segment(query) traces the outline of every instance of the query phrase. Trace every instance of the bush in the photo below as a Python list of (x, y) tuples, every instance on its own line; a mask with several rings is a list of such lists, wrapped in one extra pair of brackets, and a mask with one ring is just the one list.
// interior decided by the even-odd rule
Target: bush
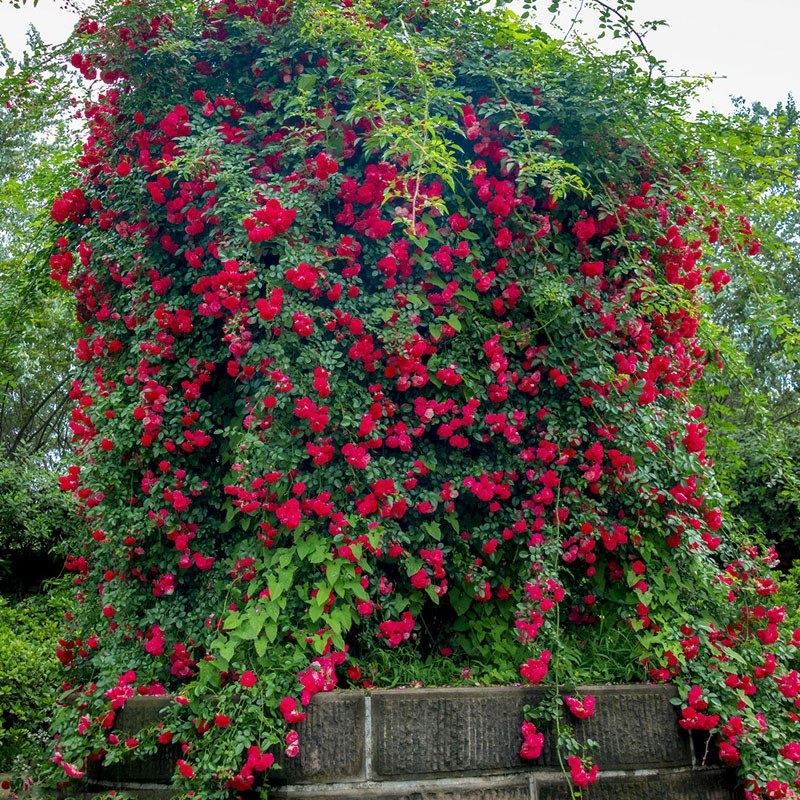
[(800, 476), (798, 472), (798, 459), (800, 455), (800, 427), (785, 425), (750, 431), (744, 426), (731, 436), (739, 446), (738, 456), (744, 463), (732, 482), (733, 510), (747, 522), (749, 527), (762, 531), (775, 545), (786, 567), (800, 556)]
[(45, 581), (61, 573), (65, 556), (80, 540), (82, 527), (76, 515), (76, 505), (70, 497), (59, 491), (57, 473), (38, 464), (35, 460), (17, 457), (13, 459), (0, 459), (0, 592), (21, 595), (31, 591), (37, 592)]
[[(794, 778), (792, 667), (800, 640), (783, 630), (785, 609), (767, 606), (774, 592), (769, 554), (740, 545), (725, 527), (700, 409), (687, 398), (714, 353), (703, 324), (702, 293), (722, 289), (728, 276), (704, 262), (718, 242), (739, 254), (758, 252), (758, 241), (744, 218), (728, 219), (720, 199), (710, 195), (693, 140), (680, 136), (680, 98), (628, 58), (584, 59), (506, 14), (470, 3), (256, 2), (227, 1), (196, 11), (178, 3), (171, 16), (126, 4), (80, 26), (81, 44), (71, 61), (90, 79), (99, 75), (110, 87), (86, 108), (91, 132), (80, 162), (81, 183), (56, 199), (51, 215), (64, 227), (51, 261), (54, 277), (75, 294), (86, 330), (76, 349), (81, 369), (72, 389), (77, 462), (61, 480), (80, 502), (91, 535), (71, 559), (80, 604), (58, 657), (69, 670), (71, 700), (59, 716), (54, 779), (82, 778), (89, 756), (118, 761), (172, 740), (184, 743), (174, 782), (211, 800), (249, 789), (275, 759), (269, 749), (297, 755), (296, 723), (314, 693), (381, 680), (368, 668), (395, 650), (418, 662), (434, 653), (494, 675), (565, 685), (578, 648), (606, 662), (602, 636), (616, 623), (615, 642), (655, 680), (676, 680), (683, 696), (682, 726), (722, 734), (725, 763), (740, 763), (751, 795), (774, 794)], [(161, 726), (122, 738), (112, 731), (115, 714), (133, 694), (180, 694)], [(597, 776), (573, 741), (566, 741), (572, 778), (580, 787)], [(522, 755), (537, 758), (541, 737), (530, 719), (523, 729)], [(592, 704), (571, 700), (571, 714), (587, 716)], [(756, 682), (765, 701), (756, 708), (748, 699)], [(619, 674), (613, 661), (598, 674)]]
[(38, 760), (47, 752), (48, 726), (54, 712), (59, 692), (59, 663), (55, 655), (58, 639), (63, 627), (63, 616), (69, 604), (71, 594), (68, 583), (61, 581), (50, 585), (48, 594), (31, 596), (16, 602), (0, 596), (0, 773), (20, 767), (25, 772), (25, 765)]

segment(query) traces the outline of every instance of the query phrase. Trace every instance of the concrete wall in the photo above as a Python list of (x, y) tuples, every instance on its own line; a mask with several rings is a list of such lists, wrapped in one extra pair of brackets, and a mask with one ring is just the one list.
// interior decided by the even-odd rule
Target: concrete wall
[[(558, 800), (569, 798), (569, 790), (559, 769), (552, 734), (540, 759), (530, 763), (519, 758), (521, 706), (536, 703), (543, 693), (541, 689), (509, 687), (472, 687), (464, 688), (382, 690), (369, 692), (339, 692), (315, 696), (306, 720), (298, 726), (301, 748), (297, 759), (282, 759), (283, 769), (271, 775), (271, 798), (278, 800)], [(622, 687), (583, 687), (582, 691), (597, 696), (597, 712), (591, 719), (573, 723), (579, 739), (593, 738), (602, 745), (594, 757), (601, 769), (601, 780), (583, 794), (589, 800), (732, 800), (736, 797), (731, 774), (722, 768), (698, 766), (690, 737), (678, 727), (670, 687), (634, 685)], [(91, 772), (94, 789), (125, 788), (144, 798), (169, 798), (168, 784), (176, 755), (167, 749), (150, 761), (95, 769)], [(161, 698), (134, 698), (120, 715), (120, 728), (133, 729), (156, 717), (168, 700)]]

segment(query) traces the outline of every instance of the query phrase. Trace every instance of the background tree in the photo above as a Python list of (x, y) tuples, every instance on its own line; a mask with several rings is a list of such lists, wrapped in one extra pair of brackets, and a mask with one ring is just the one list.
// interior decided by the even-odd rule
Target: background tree
[(743, 260), (719, 247), (718, 258), (730, 264), (731, 283), (724, 292), (709, 296), (714, 321), (725, 334), (722, 372), (706, 383), (699, 399), (708, 406), (714, 421), (711, 447), (733, 511), (748, 525), (776, 541), (787, 567), (798, 554), (800, 543), (800, 190), (800, 134), (798, 109), (792, 97), (770, 110), (758, 103), (749, 106), (739, 99), (733, 116), (703, 115), (697, 128), (709, 169), (725, 187), (726, 201), (734, 217), (749, 208), (749, 220), (761, 240), (760, 252), (738, 268)]
[(68, 443), (70, 365), (75, 326), (74, 306), (50, 278), (49, 259), (56, 233), (49, 211), (54, 196), (67, 184), (76, 152), (77, 130), (71, 96), (74, 86), (63, 60), (57, 57), (32, 29), (24, 58), (15, 61), (0, 42), (4, 70), (0, 83), (0, 331), (0, 540), (4, 549), (0, 567), (0, 588), (19, 591), (38, 586), (44, 579), (60, 571), (66, 542), (74, 536), (77, 526), (68, 499), (57, 492), (56, 471)]
[(0, 373), (4, 394), (0, 408), (0, 435), (5, 455), (12, 456), (18, 451), (57, 452), (64, 448), (63, 390), (69, 359), (68, 342), (74, 328), (74, 311), (50, 280), (48, 266), (55, 230), (48, 211), (53, 198), (67, 182), (76, 152), (77, 133), (71, 106), (72, 82), (65, 67), (32, 29), (28, 39), (29, 48), (21, 61), (15, 61), (6, 49), (0, 49), (6, 67), (0, 85), (0, 214), (3, 222), (0, 232), (0, 278), (3, 288), (0, 305)]
[(67, 184), (74, 159), (77, 132), (70, 95), (74, 87), (64, 62), (31, 30), (25, 55), (16, 61), (0, 41), (0, 325), (0, 773), (16, 768), (21, 776), (35, 774), (29, 763), (40, 755), (56, 699), (57, 661), (54, 654), (69, 594), (67, 583), (51, 580), (62, 572), (64, 557), (81, 529), (71, 499), (58, 489), (57, 471), (68, 440), (69, 373), (75, 326), (74, 304), (61, 294), (49, 276), (49, 259), (56, 234), (49, 212), (53, 197)]

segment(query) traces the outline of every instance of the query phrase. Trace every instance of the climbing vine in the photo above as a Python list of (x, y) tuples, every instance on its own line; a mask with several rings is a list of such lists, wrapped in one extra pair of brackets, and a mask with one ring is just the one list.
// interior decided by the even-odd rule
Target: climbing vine
[[(281, 758), (294, 758), (302, 747), (296, 728), (314, 694), (345, 685), (380, 686), (386, 651), (537, 683), (569, 684), (569, 641), (589, 640), (612, 619), (649, 679), (678, 683), (684, 728), (718, 733), (723, 761), (740, 764), (751, 797), (788, 797), (800, 751), (794, 738), (798, 635), (784, 632), (768, 555), (727, 532), (705, 440), (708, 430), (687, 392), (716, 357), (702, 320), (703, 294), (722, 290), (729, 276), (713, 265), (711, 244), (745, 256), (760, 246), (745, 218), (729, 218), (688, 138), (662, 132), (669, 89), (628, 61), (580, 58), (506, 12), (451, 2), (225, 0), (211, 5), (129, 3), (81, 21), (72, 65), (102, 86), (85, 106), (89, 130), (75, 186), (56, 200), (51, 213), (63, 231), (51, 260), (53, 277), (76, 297), (85, 332), (75, 351), (81, 370), (71, 389), (76, 460), (61, 483), (79, 499), (90, 536), (70, 560), (79, 601), (59, 652), (67, 677), (53, 764), (54, 780), (81, 779), (93, 758), (111, 762), (179, 743), (174, 785), (208, 799), (248, 790)], [(542, 754), (541, 718), (590, 717), (595, 703), (567, 687), (550, 708), (531, 710), (520, 734), (522, 759)], [(159, 727), (122, 738), (114, 729), (115, 716), (131, 696), (176, 695)], [(574, 793), (595, 781), (598, 770), (557, 720)]]

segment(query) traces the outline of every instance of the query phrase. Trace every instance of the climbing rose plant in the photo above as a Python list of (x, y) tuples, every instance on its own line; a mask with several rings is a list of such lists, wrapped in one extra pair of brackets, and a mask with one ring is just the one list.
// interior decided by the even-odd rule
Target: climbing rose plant
[[(718, 734), (720, 759), (740, 767), (750, 797), (791, 797), (800, 754), (797, 720), (799, 632), (785, 632), (769, 555), (725, 530), (700, 408), (687, 395), (715, 357), (702, 320), (702, 297), (729, 281), (713, 264), (713, 247), (754, 254), (759, 245), (746, 220), (726, 214), (688, 140), (666, 138), (653, 109), (669, 91), (624, 60), (581, 59), (510, 15), (469, 4), (227, 0), (195, 8), (126, 3), (80, 22), (72, 63), (89, 81), (101, 81), (85, 108), (89, 130), (74, 187), (55, 200), (51, 214), (63, 230), (51, 260), (53, 278), (75, 296), (85, 331), (76, 348), (79, 369), (71, 390), (76, 461), (60, 482), (79, 499), (89, 535), (70, 561), (78, 599), (58, 655), (67, 673), (52, 766), (53, 781), (80, 780), (93, 760), (112, 762), (177, 744), (174, 785), (209, 800), (252, 789), (278, 758), (293, 758), (303, 746), (296, 729), (314, 695), (344, 685), (380, 685), (371, 666), (375, 652), (449, 658), (463, 666), (502, 660), (526, 684), (555, 684), (553, 703), (578, 720), (594, 713), (595, 698), (563, 694), (562, 643), (575, 630), (585, 640), (609, 617), (633, 633), (647, 678), (679, 685), (684, 729)], [(176, 696), (158, 727), (122, 736), (114, 721), (131, 696), (169, 694)], [(567, 734), (563, 763), (578, 794), (598, 773)], [(521, 758), (538, 759), (544, 742), (535, 710), (520, 731)]]

